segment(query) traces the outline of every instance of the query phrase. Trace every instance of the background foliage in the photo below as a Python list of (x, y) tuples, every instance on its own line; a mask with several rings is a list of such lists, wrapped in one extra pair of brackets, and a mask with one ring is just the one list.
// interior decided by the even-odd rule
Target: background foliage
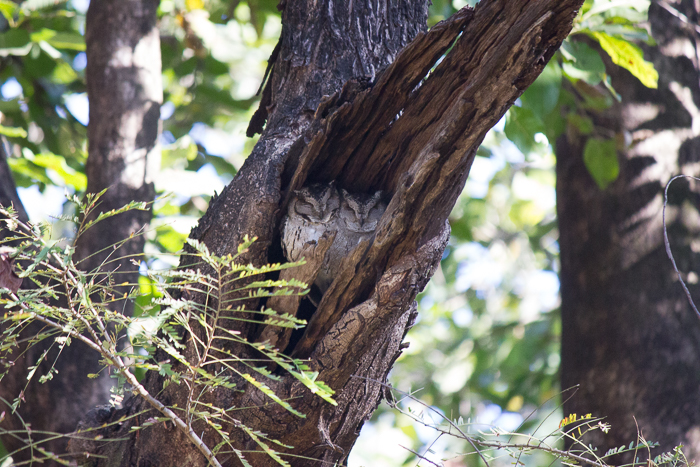
[[(397, 389), (411, 393), (450, 418), (472, 421), (472, 429), (500, 428), (531, 430), (543, 423), (542, 431), (556, 428), (563, 416), (558, 410), (559, 337), (557, 260), (558, 256), (554, 183), (555, 158), (550, 143), (566, 130), (589, 136), (584, 157), (592, 177), (602, 189), (618, 176), (616, 149), (625, 142), (613, 140), (604, 128), (595, 128), (587, 113), (610, 105), (618, 97), (606, 76), (602, 56), (625, 67), (647, 86), (655, 87), (656, 73), (631, 41), (653, 42), (644, 26), (649, 0), (587, 0), (572, 34), (544, 72), (488, 136), (478, 154), (465, 189), (451, 216), (452, 237), (441, 267), (419, 302), (419, 321), (407, 337), (411, 345), (396, 366), (390, 380)], [(210, 196), (231, 180), (256, 141), (245, 138), (245, 128), (258, 102), (256, 95), (269, 57), (282, 28), (275, 0), (161, 0), (160, 5), (164, 96), (161, 174), (155, 182), (159, 192), (173, 194), (156, 202), (154, 228), (149, 234), (146, 261), (154, 268), (166, 268), (183, 245), (188, 232), (205, 210)], [(0, 0), (0, 132), (11, 146), (10, 164), (24, 202), (34, 221), (74, 209), (65, 200), (64, 191), (80, 195), (87, 185), (83, 167), (87, 158), (84, 26), (88, 0), (29, 0), (22, 2)], [(464, 442), (442, 436), (414, 420), (384, 406), (366, 426), (350, 459), (350, 465), (414, 465), (419, 461), (406, 447), (436, 462), (450, 457), (449, 466), (477, 465), (476, 456), (458, 457), (471, 449)], [(431, 7), (430, 26), (475, 0), (435, 0)], [(72, 226), (56, 221), (53, 238), (70, 234)], [(143, 292), (152, 290), (147, 275), (141, 277)], [(416, 402), (403, 401), (404, 409)]]

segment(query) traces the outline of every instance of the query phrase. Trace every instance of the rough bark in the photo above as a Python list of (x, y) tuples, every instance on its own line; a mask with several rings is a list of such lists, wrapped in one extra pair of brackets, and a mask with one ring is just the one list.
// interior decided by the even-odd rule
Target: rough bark
[[(300, 419), (268, 401), (260, 392), (240, 382), (241, 393), (218, 389), (204, 398), (218, 407), (249, 407), (235, 412), (237, 420), (291, 446), (293, 466), (331, 464), (346, 459), (362, 425), (379, 403), (385, 378), (401, 349), (402, 340), (415, 315), (414, 298), (435, 271), (448, 237), (447, 217), (464, 184), (475, 153), (484, 136), (540, 72), (567, 35), (581, 1), (541, 0), (521, 3), (504, 0), (482, 1), (475, 11), (467, 8), (425, 34), (426, 2), (419, 0), (389, 5), (383, 2), (319, 2), (311, 0), (287, 3), (283, 15), (283, 31), (264, 102), (250, 129), (255, 130), (266, 117), (268, 124), (258, 144), (232, 183), (214, 200), (192, 235), (218, 254), (233, 252), (245, 234), (259, 237), (245, 260), (260, 263), (283, 261), (279, 240), (279, 220), (292, 190), (309, 183), (336, 179), (340, 187), (355, 191), (384, 189), (392, 198), (372, 240), (363, 243), (344, 262), (300, 340), (286, 348), (291, 354), (309, 357), (309, 364), (336, 392), (336, 408), (312, 395), (302, 384), (284, 374), (269, 386), (308, 417)], [(135, 436), (128, 431), (138, 418), (104, 431), (105, 438), (128, 436), (129, 441), (107, 443), (98, 452), (110, 458), (95, 465), (206, 465), (202, 456), (170, 425), (157, 424)], [(185, 407), (183, 390), (173, 383), (163, 390), (163, 378), (150, 371), (145, 385), (165, 403)], [(242, 450), (257, 450), (258, 446), (233, 425), (230, 429), (232, 446)], [(134, 398), (106, 419), (113, 420), (149, 407)], [(235, 329), (252, 340), (259, 334), (259, 324), (238, 322)], [(266, 453), (245, 455), (255, 466), (276, 465)], [(213, 433), (200, 422), (193, 427), (208, 443), (216, 443)], [(240, 465), (232, 454), (219, 455), (224, 465)], [(231, 349), (245, 358), (252, 356), (250, 348)], [(439, 59), (454, 44), (452, 51), (435, 67)], [(191, 264), (196, 258), (184, 257), (181, 264)]]
[[(9, 153), (8, 142), (3, 136), (0, 140), (0, 206), (7, 207), (11, 206), (17, 211), (18, 217), (21, 221), (26, 222), (28, 217), (23, 205), (17, 193), (17, 191), (7, 159)], [(4, 230), (0, 230), (0, 238), (6, 237), (7, 232)]]
[[(305, 258), (307, 264), (291, 269), (286, 269), (280, 272), (280, 280), (288, 281), (295, 279), (308, 284), (314, 283), (325, 258), (326, 253), (333, 243), (336, 236), (336, 232), (325, 232), (316, 244), (307, 243), (301, 248), (300, 258)], [(259, 336), (254, 340), (258, 342), (267, 342), (276, 348), (285, 349), (289, 343), (292, 336), (292, 329), (269, 325), (260, 327)], [(271, 297), (267, 302), (267, 306), (281, 314), (287, 313), (292, 316), (298, 317), (302, 296), (297, 295), (279, 296)]]
[[(601, 192), (587, 173), (583, 160), (584, 136), (569, 134), (557, 143), (557, 200), (560, 231), (562, 314), (562, 388), (580, 385), (578, 392), (564, 404), (565, 412), (606, 417), (613, 430), (608, 434), (589, 439), (601, 453), (637, 440), (637, 425), (646, 439), (662, 443), (657, 455), (682, 443), (691, 458), (700, 455), (700, 358), (700, 321), (689, 305), (664, 249), (661, 213), (664, 187), (671, 177), (679, 173), (698, 176), (699, 146), (700, 64), (698, 60), (698, 36), (694, 26), (699, 20), (697, 1), (667, 2), (691, 19), (689, 25), (654, 1), (649, 13), (653, 36), (659, 47), (646, 47), (645, 54), (660, 73), (659, 89), (648, 89), (620, 67), (608, 66), (614, 88), (622, 95), (622, 102), (602, 114), (589, 114), (608, 136), (630, 143), (618, 153), (621, 171), (618, 180)], [(671, 188), (667, 217), (671, 247), (685, 277), (700, 266), (697, 246), (699, 185), (680, 179)], [(700, 297), (697, 281), (689, 286), (697, 302)]]
[[(159, 168), (159, 112), (162, 96), (159, 32), (156, 26), (157, 0), (103, 0), (91, 2), (87, 15), (86, 36), (88, 62), (86, 72), (90, 114), (88, 129), (89, 151), (87, 166), (88, 193), (97, 193), (108, 188), (93, 216), (125, 205), (132, 201), (153, 201), (155, 193), (151, 178)], [(59, 374), (46, 384), (31, 383), (24, 392), (24, 402), (19, 413), (33, 429), (65, 434), (73, 431), (84, 414), (94, 406), (108, 402), (113, 381), (105, 371), (99, 379), (88, 379), (86, 374), (100, 371), (99, 356), (79, 343), (64, 348), (56, 362)], [(114, 272), (113, 282), (137, 284), (139, 268), (130, 261), (142, 255), (145, 238), (139, 235), (115, 248), (111, 247), (141, 231), (150, 220), (151, 212), (133, 210), (98, 223), (77, 240), (75, 259), (80, 268), (88, 272)], [(0, 395), (11, 402), (25, 387), (28, 369), (52, 342), (45, 342), (32, 348), (15, 361), (12, 372), (2, 380)], [(45, 449), (58, 453), (66, 452), (66, 438), (59, 438), (41, 445)], [(58, 355), (54, 348), (38, 371), (39, 375), (53, 364)], [(22, 446), (23, 440), (9, 437), (3, 440), (10, 452)], [(127, 301), (121, 301), (114, 304), (115, 311), (130, 314), (133, 306)], [(8, 416), (4, 427), (22, 429), (17, 419)], [(14, 456), (15, 461), (26, 460), (31, 453), (27, 449)], [(121, 295), (132, 287), (117, 288)]]

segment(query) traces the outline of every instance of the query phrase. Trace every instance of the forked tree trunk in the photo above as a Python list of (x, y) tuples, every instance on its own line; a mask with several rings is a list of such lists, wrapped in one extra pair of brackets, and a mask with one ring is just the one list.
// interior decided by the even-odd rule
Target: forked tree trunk
[[(598, 447), (600, 456), (609, 449), (637, 441), (638, 427), (645, 439), (662, 443), (653, 456), (682, 444), (692, 459), (700, 454), (700, 321), (689, 305), (665, 251), (661, 216), (664, 186), (675, 174), (700, 175), (699, 105), (700, 99), (697, 27), (699, 16), (696, 1), (687, 0), (672, 2), (653, 2), (649, 12), (653, 35), (659, 46), (644, 49), (660, 74), (658, 91), (647, 88), (619, 67), (608, 66), (614, 88), (622, 95), (622, 102), (601, 115), (591, 115), (597, 124), (626, 147), (619, 151), (620, 178), (602, 192), (587, 173), (583, 160), (585, 137), (570, 135), (557, 143), (557, 201), (560, 231), (562, 314), (562, 388), (580, 385), (578, 392), (564, 405), (565, 412), (605, 417), (612, 426), (611, 433), (586, 440)], [(700, 298), (697, 276), (687, 275), (700, 269), (697, 244), (700, 231), (698, 220), (699, 189), (697, 183), (679, 180), (670, 188), (670, 203), (666, 214), (671, 248), (697, 302)], [(643, 460), (648, 453), (640, 451), (637, 455)], [(690, 22), (679, 19), (678, 11)]]
[[(484, 136), (541, 71), (566, 36), (582, 0), (482, 1), (475, 10), (467, 8), (425, 33), (427, 2), (423, 0), (389, 3), (376, 1), (368, 2), (284, 1), (283, 29), (270, 79), (250, 131), (257, 131), (268, 120), (262, 137), (234, 180), (212, 203), (192, 235), (217, 255), (234, 252), (245, 234), (259, 238), (243, 260), (260, 264), (283, 261), (278, 224), (292, 191), (313, 182), (336, 180), (339, 187), (355, 192), (386, 191), (392, 199), (371, 241), (365, 242), (346, 260), (312, 316), (303, 336), (286, 349), (294, 355), (309, 358), (309, 364), (336, 392), (336, 407), (311, 394), (302, 384), (285, 374), (268, 385), (307, 417), (302, 419), (285, 411), (240, 379), (236, 381), (239, 392), (222, 389), (205, 393), (200, 401), (231, 409), (239, 422), (293, 447), (273, 447), (290, 455), (292, 466), (333, 464), (346, 458), (364, 424), (379, 403), (387, 373), (400, 353), (402, 338), (415, 317), (415, 296), (424, 287), (438, 263), (450, 232), (445, 221), (464, 185), (474, 155)], [(104, 443), (97, 451), (107, 459), (92, 458), (96, 465), (207, 465), (203, 457), (173, 425), (160, 423), (135, 433), (129, 428), (158, 413), (152, 412), (103, 429), (104, 438), (127, 437), (128, 441)], [(186, 407), (185, 388), (174, 383), (163, 389), (163, 377), (150, 371), (144, 385), (168, 406)], [(132, 398), (123, 409), (100, 418), (99, 423), (114, 421), (150, 407)], [(232, 447), (246, 451), (260, 448), (236, 426), (229, 426)], [(234, 328), (250, 341), (256, 339), (261, 325), (237, 321)], [(214, 432), (199, 420), (192, 427), (210, 446), (219, 442)], [(254, 466), (277, 465), (265, 453), (245, 455)], [(218, 458), (223, 465), (241, 465), (230, 450)], [(246, 359), (254, 356), (249, 346), (229, 349)], [(454, 44), (450, 52), (438, 65), (441, 56)]]
[[(91, 2), (86, 21), (87, 67), (86, 71), (90, 114), (88, 129), (89, 149), (87, 167), (88, 193), (96, 193), (107, 189), (94, 213), (93, 219), (99, 213), (122, 207), (132, 201), (153, 202), (155, 192), (151, 178), (159, 168), (160, 158), (158, 142), (160, 109), (162, 90), (159, 31), (156, 26), (157, 0), (100, 0)], [(66, 434), (74, 431), (77, 424), (92, 407), (108, 402), (113, 381), (105, 370), (98, 379), (88, 379), (86, 374), (100, 371), (99, 356), (77, 341), (58, 352), (58, 346), (50, 338), (34, 346), (15, 360), (10, 372), (0, 383), (0, 396), (11, 402), (26, 387), (29, 368), (50, 345), (52, 349), (36, 375), (46, 374), (56, 360), (57, 375), (45, 384), (39, 384), (37, 375), (22, 394), (25, 400), (19, 411), (25, 423), (31, 424), (32, 438), (35, 442), (43, 437), (38, 431)], [(74, 257), (79, 267), (87, 272), (116, 271), (113, 276), (115, 283), (138, 284), (138, 267), (131, 262), (142, 255), (145, 238), (139, 234), (125, 243), (120, 243), (146, 228), (152, 212), (132, 210), (98, 223), (78, 240)], [(59, 437), (38, 446), (59, 455), (66, 452), (66, 439)], [(22, 431), (26, 427), (5, 407), (0, 407), (7, 415), (2, 427)], [(18, 438), (7, 436), (2, 441), (10, 452), (23, 447), (25, 434)], [(133, 307), (129, 301), (116, 301), (114, 310), (130, 315)], [(32, 456), (28, 448), (12, 456), (16, 462), (27, 460)], [(131, 286), (116, 287), (119, 297), (129, 291)], [(24, 334), (36, 333), (40, 327), (31, 327)], [(91, 276), (96, 281), (102, 280), (100, 276)], [(6, 203), (3, 192), (0, 202)]]

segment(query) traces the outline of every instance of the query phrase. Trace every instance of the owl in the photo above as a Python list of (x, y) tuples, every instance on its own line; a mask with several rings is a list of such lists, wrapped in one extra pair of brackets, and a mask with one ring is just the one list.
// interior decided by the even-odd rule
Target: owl
[(335, 221), (337, 232), (333, 245), (331, 246), (317, 278), (316, 283), (323, 293), (330, 286), (339, 270), (343, 258), (350, 255), (361, 241), (371, 238), (386, 208), (386, 204), (382, 201), (383, 193), (379, 191), (373, 194), (350, 193), (343, 189), (341, 192), (339, 213)]
[(288, 212), (284, 222), (282, 234), (282, 245), (285, 257), (290, 261), (297, 261), (301, 259), (301, 250), (304, 244), (310, 242), (316, 242), (327, 230), (337, 230), (336, 221), (340, 203), (340, 199), (335, 185), (332, 181), (330, 184), (314, 184), (296, 191), (290, 201), (288, 207)]
[(345, 228), (350, 232), (357, 233), (359, 237), (359, 241), (369, 237), (376, 229), (378, 223), (386, 209), (386, 204), (382, 202), (383, 192), (379, 191), (372, 194), (350, 193), (343, 189), (341, 191), (342, 195), (339, 216)]
[[(352, 193), (342, 190), (340, 194), (332, 181), (330, 184), (314, 184), (296, 191), (290, 201), (282, 232), (282, 245), (285, 256), (289, 261), (297, 261), (301, 259), (301, 251), (304, 244), (317, 241), (325, 232), (336, 231), (335, 240), (328, 250), (315, 282), (322, 295), (330, 286), (339, 270), (342, 259), (350, 254), (360, 242), (371, 237), (386, 207), (382, 200), (383, 193), (366, 194)], [(318, 304), (318, 294), (312, 290), (310, 297), (314, 303)]]

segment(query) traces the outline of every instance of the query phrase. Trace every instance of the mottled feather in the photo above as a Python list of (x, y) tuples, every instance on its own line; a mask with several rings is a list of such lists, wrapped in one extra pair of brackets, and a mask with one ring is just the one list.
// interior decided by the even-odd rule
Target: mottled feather
[(290, 201), (287, 215), (283, 226), (282, 244), (286, 258), (292, 262), (301, 259), (301, 250), (304, 244), (310, 242), (317, 242), (324, 232), (331, 231), (337, 232), (333, 244), (328, 251), (315, 283), (324, 294), (337, 275), (343, 258), (351, 254), (358, 244), (364, 240), (371, 238), (386, 208), (386, 204), (382, 201), (383, 193), (377, 192), (372, 194), (352, 193), (343, 190), (339, 193), (333, 183), (325, 185), (315, 184), (298, 190)]

